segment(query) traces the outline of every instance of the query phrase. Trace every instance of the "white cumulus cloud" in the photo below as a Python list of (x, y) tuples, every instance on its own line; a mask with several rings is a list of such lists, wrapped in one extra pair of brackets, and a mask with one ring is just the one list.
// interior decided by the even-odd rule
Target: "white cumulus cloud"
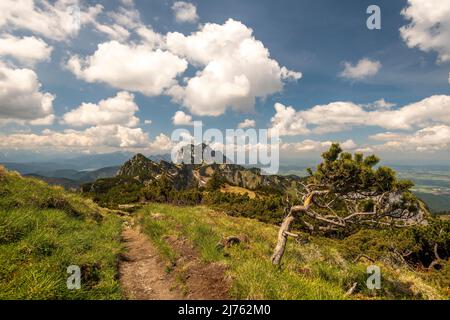
[(110, 39), (119, 41), (123, 41), (127, 40), (130, 36), (130, 32), (124, 27), (118, 24), (108, 24), (94, 23), (95, 27), (98, 31), (107, 35)]
[(140, 121), (134, 114), (140, 109), (134, 100), (134, 95), (127, 92), (119, 92), (116, 96), (108, 99), (102, 100), (97, 104), (89, 103), (84, 103), (77, 108), (63, 115), (63, 123), (75, 127), (79, 127), (89, 125), (99, 126), (102, 125), (110, 125), (115, 124), (127, 127), (134, 127), (138, 125)]
[(193, 125), (192, 116), (189, 115), (182, 111), (177, 111), (173, 117), (172, 119), (174, 125)]
[(274, 107), (276, 112), (272, 120), (272, 128), (278, 130), (280, 135), (302, 135), (310, 133), (325, 134), (323, 133), (337, 132), (351, 129), (355, 126), (375, 126), (391, 130), (408, 130), (416, 128), (423, 128), (431, 125), (440, 124), (450, 124), (450, 96), (444, 95), (435, 95), (414, 103), (396, 109), (388, 108), (368, 109), (366, 105), (361, 105), (350, 102), (334, 102), (324, 105), (318, 105), (309, 109), (297, 111), (292, 107), (287, 107), (277, 102)]
[(98, 126), (89, 128), (82, 131), (72, 130), (66, 130), (62, 132), (57, 132), (50, 130), (45, 130), (40, 134), (13, 134), (4, 136), (0, 136), (0, 147), (35, 148), (48, 148), (63, 149), (67, 148), (74, 149), (80, 149), (82, 150), (96, 148), (140, 148), (147, 147), (150, 142), (147, 134), (143, 132), (141, 128), (130, 128), (117, 125), (108, 125), (106, 126)]
[(12, 68), (0, 61), (0, 120), (3, 122), (12, 122), (27, 123), (33, 125), (37, 125), (48, 124), (52, 122), (54, 118), (53, 113), (53, 101), (55, 97), (49, 93), (41, 92), (38, 77), (34, 71), (26, 68), (20, 69)]
[(369, 109), (392, 109), (390, 108), (397, 106), (395, 105), (397, 104), (388, 102), (384, 99), (380, 99), (376, 101), (365, 106)]
[(187, 62), (170, 52), (159, 49), (154, 50), (148, 45), (123, 44), (116, 41), (110, 41), (99, 45), (97, 50), (93, 55), (83, 59), (77, 56), (71, 57), (67, 64), (68, 68), (79, 78), (91, 83), (96, 82), (102, 82), (119, 89), (131, 91), (136, 91), (148, 96), (156, 96), (162, 94), (165, 89), (176, 84), (176, 79), (177, 75), (184, 72), (187, 68)]
[(150, 47), (153, 48), (161, 46), (164, 44), (164, 36), (156, 32), (151, 28), (143, 25), (140, 25), (136, 30), (136, 32), (144, 43)]
[(273, 116), (271, 120), (272, 126), (272, 130), (276, 130), (280, 136), (289, 136), (302, 135), (310, 133), (306, 123), (299, 113), (291, 106), (285, 106), (280, 103), (276, 103), (274, 107), (277, 113)]
[(408, 46), (412, 48), (416, 47), (425, 52), (434, 51), (438, 53), (438, 62), (450, 62), (450, 1), (434, 0), (408, 0), (408, 6), (402, 10), (402, 14), (410, 23), (400, 28), (400, 32), (401, 36)]
[(340, 77), (355, 80), (362, 80), (375, 75), (378, 73), (381, 67), (381, 63), (378, 61), (373, 61), (367, 58), (360, 59), (355, 65), (349, 62), (344, 62), (344, 69), (339, 75)]
[[(291, 151), (292, 152), (297, 153), (320, 152), (326, 150), (332, 145), (333, 141), (320, 141), (307, 139), (300, 142), (290, 143), (281, 143), (281, 150)], [(340, 142), (340, 146), (345, 150), (354, 150), (358, 147), (353, 140), (348, 140)]]
[(161, 154), (170, 153), (175, 146), (170, 137), (162, 133), (161, 132), (149, 145), (149, 153), (154, 154)]
[(197, 22), (199, 18), (197, 14), (197, 10), (196, 6), (191, 3), (186, 2), (182, 1), (178, 1), (173, 4), (172, 9), (174, 11), (175, 17), (178, 22), (188, 22), (193, 23)]
[(257, 125), (256, 124), (255, 120), (249, 119), (245, 119), (243, 122), (239, 123), (238, 128), (244, 129), (245, 128), (253, 128)]
[(78, 34), (81, 27), (94, 19), (94, 17), (100, 13), (102, 9), (101, 5), (89, 7), (82, 6), (81, 1), (77, 0), (59, 0), (55, 1), (43, 0), (2, 0), (0, 3), (0, 29), (15, 30), (27, 30), (53, 40), (66, 40)]
[[(121, 6), (113, 11), (106, 12), (105, 14), (100, 17), (93, 15), (89, 21), (89, 23), (93, 25), (96, 30), (108, 36), (111, 40), (126, 41), (130, 36), (132, 31), (143, 26), (141, 20), (139, 11), (134, 8), (134, 4), (130, 3), (129, 5), (125, 4), (126, 8)], [(103, 11), (102, 7), (99, 13)]]
[(11, 57), (23, 64), (28, 66), (32, 66), (38, 62), (45, 61), (49, 60), (52, 52), (53, 48), (41, 39), (34, 37), (23, 37), (21, 38), (10, 35), (4, 34), (0, 36), (0, 57)]
[(411, 134), (387, 133), (383, 133), (370, 137), (375, 140), (384, 141), (386, 142), (381, 145), (376, 145), (372, 147), (376, 150), (383, 151), (403, 151), (426, 152), (448, 150), (450, 145), (450, 126), (444, 125), (437, 125), (435, 126), (427, 127), (419, 130)]
[(369, 136), (369, 140), (370, 139), (377, 141), (383, 141), (400, 140), (404, 138), (406, 134), (402, 133), (388, 132), (382, 132), (384, 133), (379, 133)]
[(187, 36), (177, 32), (168, 33), (166, 39), (168, 49), (175, 54), (185, 57), (190, 63), (199, 68), (203, 68), (193, 77), (187, 80), (186, 87), (176, 86), (167, 92), (177, 100), (182, 103), (190, 110), (192, 114), (204, 116), (218, 116), (224, 114), (227, 108), (242, 112), (248, 112), (253, 110), (257, 98), (264, 98), (281, 90), (285, 80), (297, 80), (301, 78), (301, 73), (288, 70), (280, 66), (277, 61), (271, 59), (269, 51), (262, 42), (255, 39), (252, 30), (239, 21), (230, 19), (221, 25), (212, 23), (204, 24), (199, 31)]

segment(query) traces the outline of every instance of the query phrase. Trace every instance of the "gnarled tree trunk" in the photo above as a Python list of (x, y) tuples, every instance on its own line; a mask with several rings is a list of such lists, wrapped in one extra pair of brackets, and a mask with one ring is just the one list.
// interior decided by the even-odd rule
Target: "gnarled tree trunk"
[(306, 212), (310, 208), (313, 198), (316, 194), (323, 193), (322, 191), (312, 191), (306, 198), (303, 205), (299, 206), (295, 206), (291, 208), (289, 213), (284, 219), (281, 225), (279, 230), (277, 243), (271, 260), (274, 265), (280, 265), (282, 257), (283, 257), (288, 237), (290, 236), (297, 237), (297, 235), (290, 233), (290, 228), (292, 223), (295, 219), (297, 214), (301, 212)]
[(290, 212), (286, 218), (283, 221), (280, 227), (278, 235), (278, 240), (274, 252), (272, 256), (272, 263), (275, 265), (279, 265), (284, 254), (285, 249), (288, 237), (288, 233), (290, 229), (290, 227), (292, 223), (295, 219), (291, 212)]

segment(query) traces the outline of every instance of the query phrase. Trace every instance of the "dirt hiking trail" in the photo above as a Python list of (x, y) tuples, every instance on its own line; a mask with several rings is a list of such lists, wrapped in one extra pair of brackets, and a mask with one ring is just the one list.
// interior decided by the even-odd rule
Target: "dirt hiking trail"
[(125, 228), (122, 234), (122, 237), (125, 244), (126, 252), (120, 264), (119, 270), (121, 286), (125, 294), (126, 298), (138, 300), (173, 300), (184, 299), (182, 294), (165, 270), (165, 266), (159, 255), (158, 251), (145, 235), (135, 228)]
[[(157, 249), (148, 238), (137, 228), (126, 227), (121, 235), (125, 245), (126, 252), (122, 257), (119, 266), (120, 283), (126, 298), (133, 300), (197, 300), (220, 299), (228, 299), (229, 284), (225, 277), (225, 271), (222, 266), (214, 264), (206, 264), (200, 261), (191, 246), (187, 246), (185, 241), (171, 239), (170, 243), (180, 254), (174, 271), (168, 273), (166, 264), (159, 254)], [(184, 285), (175, 279), (184, 279)]]

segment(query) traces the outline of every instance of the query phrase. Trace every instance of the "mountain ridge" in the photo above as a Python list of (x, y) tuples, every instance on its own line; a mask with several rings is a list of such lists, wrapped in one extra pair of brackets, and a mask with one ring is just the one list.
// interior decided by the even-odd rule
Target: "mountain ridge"
[[(189, 164), (183, 163), (177, 164), (161, 160), (158, 164), (142, 154), (137, 154), (123, 164), (118, 171), (116, 178), (121, 177), (135, 180), (142, 184), (148, 184), (164, 177), (168, 179), (176, 189), (180, 190), (184, 189), (205, 187), (210, 179), (216, 175), (226, 183), (248, 189), (253, 190), (268, 187), (278, 189), (284, 191), (292, 187), (303, 178), (293, 175), (288, 176), (274, 175), (262, 175), (260, 168), (246, 168), (237, 164), (225, 163), (221, 164), (213, 163)], [(96, 181), (83, 187), (85, 191), (90, 189), (95, 190)], [(111, 179), (111, 182), (121, 183), (116, 179)], [(101, 179), (103, 185), (107, 179)]]

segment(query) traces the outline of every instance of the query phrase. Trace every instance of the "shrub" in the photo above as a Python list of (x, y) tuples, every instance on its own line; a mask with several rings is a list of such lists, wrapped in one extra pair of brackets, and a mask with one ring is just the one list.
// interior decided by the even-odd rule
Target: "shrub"
[(215, 191), (220, 190), (220, 189), (225, 183), (226, 181), (216, 170), (206, 184), (206, 190), (211, 191)]

